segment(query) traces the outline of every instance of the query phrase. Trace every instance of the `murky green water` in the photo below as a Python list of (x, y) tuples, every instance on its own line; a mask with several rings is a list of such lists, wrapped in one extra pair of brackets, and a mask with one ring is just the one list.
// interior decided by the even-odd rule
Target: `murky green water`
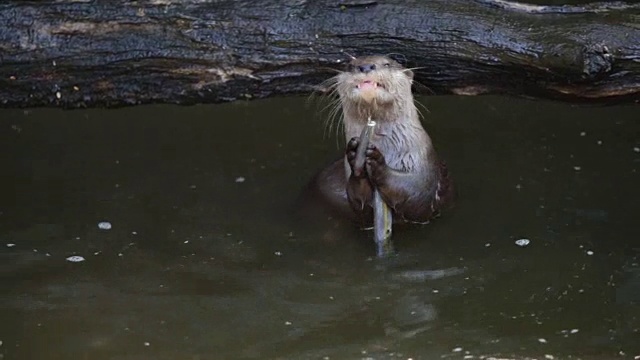
[[(511, 358), (552, 356), (556, 359), (594, 359), (631, 358), (640, 354), (640, 110), (639, 106), (594, 108), (491, 97), (432, 97), (423, 100), (429, 108), (426, 125), (454, 175), (460, 194), (457, 208), (432, 224), (394, 232), (398, 257), (385, 263), (371, 258), (375, 251), (369, 234), (341, 229), (313, 229), (292, 215), (293, 205), (308, 177), (338, 154), (335, 138), (323, 138), (323, 127), (301, 97), (196, 107), (146, 106), (113, 110), (64, 111), (60, 110), (0, 110), (0, 257), (1, 261), (0, 350), (3, 359), (459, 359), (493, 355)], [(66, 261), (72, 255), (85, 257), (83, 263)], [(109, 231), (97, 228), (103, 220), (113, 225)], [(515, 240), (529, 238), (529, 246), (518, 247)]]

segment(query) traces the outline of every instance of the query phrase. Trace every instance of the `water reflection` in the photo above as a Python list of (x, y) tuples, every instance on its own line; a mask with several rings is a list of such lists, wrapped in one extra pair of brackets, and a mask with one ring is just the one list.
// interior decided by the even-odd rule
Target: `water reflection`
[[(640, 264), (640, 228), (636, 220), (639, 208), (640, 123), (638, 107), (593, 108), (492, 97), (434, 97), (422, 100), (430, 109), (425, 125), (454, 174), (461, 195), (456, 209), (431, 225), (393, 231), (399, 256), (384, 262), (372, 259), (374, 250), (369, 234), (346, 228), (305, 228), (291, 212), (299, 191), (314, 172), (338, 154), (334, 139), (323, 139), (323, 123), (311, 120), (304, 99), (293, 98), (209, 106), (147, 106), (114, 110), (63, 111), (51, 109), (0, 111), (0, 165), (3, 170), (0, 191), (0, 248), (2, 282), (0, 352), (7, 359), (187, 359), (254, 358), (332, 359), (355, 358), (393, 359), (468, 358), (489, 354), (518, 358), (529, 356), (600, 358), (640, 356)], [(64, 259), (75, 254), (86, 260), (75, 264)], [(112, 230), (98, 229), (100, 221), (110, 221)], [(528, 246), (515, 246), (515, 240), (530, 239)]]

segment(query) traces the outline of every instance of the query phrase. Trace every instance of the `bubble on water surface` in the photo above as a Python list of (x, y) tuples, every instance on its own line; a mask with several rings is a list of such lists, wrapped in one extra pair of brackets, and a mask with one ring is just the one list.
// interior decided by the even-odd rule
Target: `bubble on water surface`
[(77, 256), (71, 256), (66, 258), (67, 261), (72, 262), (80, 262), (85, 261), (85, 258), (81, 256)]
[(104, 230), (110, 230), (112, 227), (111, 223), (106, 221), (103, 221), (98, 223), (98, 228)]

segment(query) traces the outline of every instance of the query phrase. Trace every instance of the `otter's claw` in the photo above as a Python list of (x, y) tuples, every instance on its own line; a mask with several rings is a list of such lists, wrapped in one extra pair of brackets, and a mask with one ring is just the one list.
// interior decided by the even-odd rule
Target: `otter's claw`
[(359, 138), (357, 137), (352, 137), (348, 143), (347, 144), (346, 148), (347, 152), (352, 151), (355, 153), (356, 149), (357, 150), (359, 143)]
[(370, 145), (366, 151), (366, 161), (367, 173), (369, 174), (369, 178), (375, 183), (380, 183), (382, 180), (387, 169), (386, 162), (384, 156), (375, 145)]
[(355, 162), (357, 155), (357, 150), (360, 142), (358, 137), (354, 137), (347, 143), (346, 150), (346, 157), (351, 169), (352, 174), (357, 178), (360, 178), (364, 176), (360, 171), (355, 170)]

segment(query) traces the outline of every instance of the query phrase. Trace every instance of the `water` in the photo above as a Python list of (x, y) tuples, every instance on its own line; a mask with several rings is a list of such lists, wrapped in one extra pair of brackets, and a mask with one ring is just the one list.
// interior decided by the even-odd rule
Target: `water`
[[(552, 356), (556, 359), (632, 358), (640, 354), (640, 201), (640, 111), (637, 106), (589, 107), (497, 97), (433, 97), (420, 99), (429, 107), (425, 124), (456, 180), (460, 195), (456, 208), (430, 225), (394, 230), (394, 240), (399, 256), (387, 261), (375, 260), (371, 234), (352, 229), (311, 227), (294, 216), (294, 205), (300, 190), (315, 171), (338, 155), (335, 137), (323, 137), (323, 125), (301, 97), (194, 107), (160, 106), (69, 111), (45, 109), (0, 111), (0, 247), (2, 292), (0, 299), (0, 353), (3, 359), (389, 359), (477, 358), (485, 354), (513, 358)], [(81, 256), (85, 261), (68, 262), (70, 256)], [(530, 240), (527, 246), (515, 245), (521, 238)]]

